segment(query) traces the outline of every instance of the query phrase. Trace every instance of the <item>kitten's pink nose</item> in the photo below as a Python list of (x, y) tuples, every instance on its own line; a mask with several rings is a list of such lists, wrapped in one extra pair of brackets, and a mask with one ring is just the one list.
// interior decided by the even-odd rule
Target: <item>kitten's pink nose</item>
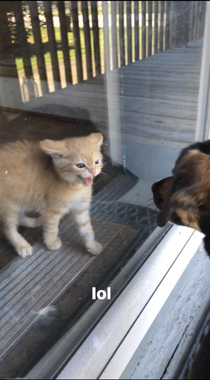
[(90, 172), (94, 177), (96, 173), (96, 169), (92, 169), (91, 171), (90, 169)]

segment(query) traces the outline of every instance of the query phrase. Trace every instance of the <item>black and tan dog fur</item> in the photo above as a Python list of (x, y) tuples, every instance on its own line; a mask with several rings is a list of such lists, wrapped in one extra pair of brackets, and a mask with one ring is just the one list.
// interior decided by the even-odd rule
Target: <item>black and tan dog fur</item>
[(190, 227), (199, 231), (205, 235), (204, 241), (205, 249), (210, 257), (210, 140), (206, 141), (193, 144), (183, 150), (177, 160), (171, 176), (157, 182), (153, 184), (152, 189), (154, 202), (160, 211), (157, 222), (160, 227), (163, 227), (169, 220), (176, 224)]

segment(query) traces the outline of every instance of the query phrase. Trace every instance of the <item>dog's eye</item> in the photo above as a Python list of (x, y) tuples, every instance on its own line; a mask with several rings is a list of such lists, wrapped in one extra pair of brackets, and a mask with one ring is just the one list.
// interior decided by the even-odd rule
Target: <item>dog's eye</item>
[(77, 166), (77, 167), (81, 169), (85, 167), (85, 164), (81, 163), (79, 163), (75, 165)]
[(97, 165), (99, 164), (99, 160), (98, 158), (95, 162), (96, 166)]
[(197, 207), (199, 207), (199, 211), (205, 211), (205, 204), (201, 204)]

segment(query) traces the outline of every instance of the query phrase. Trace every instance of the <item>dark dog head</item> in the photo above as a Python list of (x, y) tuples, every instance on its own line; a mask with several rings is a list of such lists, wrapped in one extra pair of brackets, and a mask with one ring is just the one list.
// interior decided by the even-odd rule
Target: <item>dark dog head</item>
[(160, 211), (157, 222), (159, 227), (163, 227), (169, 220), (176, 224), (190, 227), (204, 233), (206, 236), (204, 240), (206, 249), (209, 255), (210, 253), (210, 140), (200, 143), (196, 143), (184, 149), (177, 160), (174, 168), (172, 172), (173, 176), (164, 179), (153, 184), (152, 189), (154, 202)]

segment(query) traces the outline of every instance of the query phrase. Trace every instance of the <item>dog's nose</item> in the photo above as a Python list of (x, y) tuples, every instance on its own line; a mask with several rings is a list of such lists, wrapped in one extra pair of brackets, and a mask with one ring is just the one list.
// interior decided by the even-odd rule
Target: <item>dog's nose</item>
[(157, 218), (157, 225), (160, 227), (164, 227), (165, 226), (167, 222), (163, 217), (161, 213), (160, 213)]

